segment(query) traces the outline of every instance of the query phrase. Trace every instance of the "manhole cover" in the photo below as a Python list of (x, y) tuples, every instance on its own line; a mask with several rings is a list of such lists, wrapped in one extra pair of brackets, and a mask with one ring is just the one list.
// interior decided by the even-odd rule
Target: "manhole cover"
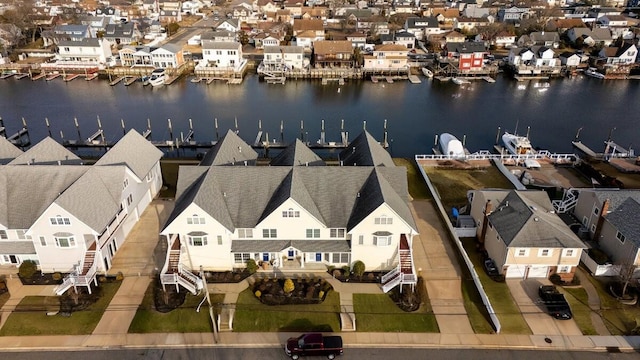
[(551, 339), (547, 337), (545, 337), (544, 340), (545, 342), (550, 344), (552, 343), (552, 339)]

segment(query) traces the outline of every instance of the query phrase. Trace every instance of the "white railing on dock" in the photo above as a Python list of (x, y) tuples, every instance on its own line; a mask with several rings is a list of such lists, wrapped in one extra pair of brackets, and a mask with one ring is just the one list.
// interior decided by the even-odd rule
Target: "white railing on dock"
[(549, 159), (555, 162), (570, 162), (575, 161), (578, 157), (572, 153), (555, 154), (545, 150), (544, 151), (540, 151), (534, 154), (522, 154), (518, 155), (508, 154), (492, 154), (487, 151), (483, 151), (463, 156), (454, 156), (442, 154), (421, 154), (415, 155), (415, 160), (466, 160), (464, 161), (473, 160), (492, 160), (513, 161), (518, 162), (530, 159), (537, 160)]

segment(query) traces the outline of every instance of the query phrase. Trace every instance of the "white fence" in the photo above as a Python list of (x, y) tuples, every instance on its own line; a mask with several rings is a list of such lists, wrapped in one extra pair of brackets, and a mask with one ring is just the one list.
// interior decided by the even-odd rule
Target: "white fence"
[(587, 251), (583, 251), (581, 255), (581, 261), (589, 270), (593, 276), (618, 276), (621, 269), (621, 265), (607, 264), (601, 265), (597, 264), (595, 260), (594, 260), (589, 256)]
[[(465, 263), (471, 275), (475, 285), (492, 321), (496, 331), (496, 333), (500, 333), (501, 325), (476, 272), (472, 262), (465, 250), (450, 221), (445, 220), (446, 225), (451, 235), (454, 239), (455, 244)], [(447, 214), (435, 188), (431, 182), (423, 167), (418, 164), (417, 165), (429, 189), (433, 195), (438, 209), (442, 214), (444, 219), (448, 219)], [(416, 155), (415, 160), (417, 161), (421, 155)]]

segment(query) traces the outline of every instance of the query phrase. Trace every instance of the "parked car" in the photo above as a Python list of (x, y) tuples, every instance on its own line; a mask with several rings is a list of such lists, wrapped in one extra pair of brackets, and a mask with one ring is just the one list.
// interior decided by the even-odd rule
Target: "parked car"
[(483, 265), (485, 272), (491, 277), (496, 277), (500, 275), (497, 267), (495, 263), (491, 258), (488, 258), (484, 260)]
[(310, 333), (308, 334), (303, 334), (298, 337), (289, 338), (285, 345), (285, 353), (294, 360), (298, 359), (302, 356), (324, 356), (329, 359), (333, 359), (337, 356), (343, 354), (343, 344), (341, 336), (324, 336), (319, 333)]
[(551, 285), (543, 285), (539, 287), (539, 295), (541, 299), (544, 303), (550, 315), (556, 319), (563, 320), (568, 320), (572, 318), (572, 313), (570, 307), (563, 294), (558, 291), (555, 286)]

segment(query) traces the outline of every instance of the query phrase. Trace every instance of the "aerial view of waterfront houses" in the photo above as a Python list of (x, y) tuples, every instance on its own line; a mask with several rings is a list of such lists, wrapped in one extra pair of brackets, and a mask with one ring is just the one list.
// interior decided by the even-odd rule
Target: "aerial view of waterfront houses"
[(521, 80), (582, 74), (603, 79), (630, 79), (636, 76), (638, 14), (634, 3), (612, 0), (600, 5), (587, 5), (571, 1), (511, 2), (459, 1), (352, 1), (347, 3), (321, 0), (299, 1), (135, 1), (121, 5), (117, 2), (65, 1), (58, 3), (31, 0), (22, 2), (0, 1), (2, 20), (0, 24), (0, 68), (3, 78), (14, 77), (52, 80), (59, 77), (68, 82), (80, 76), (89, 80), (101, 75), (114, 85), (122, 81), (129, 85), (139, 80), (154, 86), (169, 84), (184, 76), (190, 76), (193, 82), (223, 81), (239, 85), (246, 73), (255, 71), (269, 83), (283, 83), (289, 79), (322, 79), (323, 83), (360, 79), (391, 81), (402, 79), (418, 83), (422, 74), (443, 81), (482, 79), (492, 82), (500, 71)]
[[(411, 159), (393, 159), (389, 152), (386, 138), (377, 140), (365, 129), (351, 141), (314, 143), (300, 139), (278, 144), (274, 157), (258, 156), (264, 142), (248, 143), (231, 130), (208, 145), (201, 157), (163, 160), (163, 147), (132, 129), (114, 143), (89, 142), (105, 150), (99, 157), (81, 158), (75, 152), (80, 144), (46, 138), (23, 147), (22, 132), (10, 137), (0, 128), (0, 255), (0, 335), (90, 335), (99, 327), (100, 334), (206, 332), (243, 332), (311, 331), (336, 332), (482, 334), (490, 346), (532, 346), (553, 346), (555, 339), (572, 339), (574, 346), (584, 350), (631, 350), (640, 344), (622, 336), (640, 334), (640, 221), (640, 161), (633, 152), (608, 139), (602, 152), (590, 149), (575, 138), (572, 153), (558, 154), (535, 148), (526, 136), (501, 131), (495, 150), (471, 152), (453, 134), (440, 134), (432, 154), (417, 154)], [(519, 81), (585, 74), (596, 79), (634, 79), (637, 75), (637, 4), (614, 1), (598, 6), (554, 1), (522, 3), (386, 1), (332, 2), (322, 1), (135, 1), (124, 4), (89, 1), (0, 1), (0, 66), (2, 80), (62, 81), (108, 79), (109, 84), (168, 86), (187, 77), (194, 83), (242, 84), (243, 77), (256, 72), (267, 84), (314, 79), (333, 85), (358, 80), (381, 82), (436, 80), (460, 85), (475, 79), (492, 83), (501, 72)], [(552, 285), (571, 308), (559, 318), (542, 298)], [(119, 306), (133, 298), (135, 310), (128, 319)], [(79, 326), (75, 321), (84, 310), (98, 317)], [(209, 308), (199, 318), (190, 313), (204, 305)], [(37, 296), (22, 288), (44, 286)], [(320, 157), (327, 148), (334, 150), (332, 159)], [(494, 342), (489, 336), (518, 336)]]

